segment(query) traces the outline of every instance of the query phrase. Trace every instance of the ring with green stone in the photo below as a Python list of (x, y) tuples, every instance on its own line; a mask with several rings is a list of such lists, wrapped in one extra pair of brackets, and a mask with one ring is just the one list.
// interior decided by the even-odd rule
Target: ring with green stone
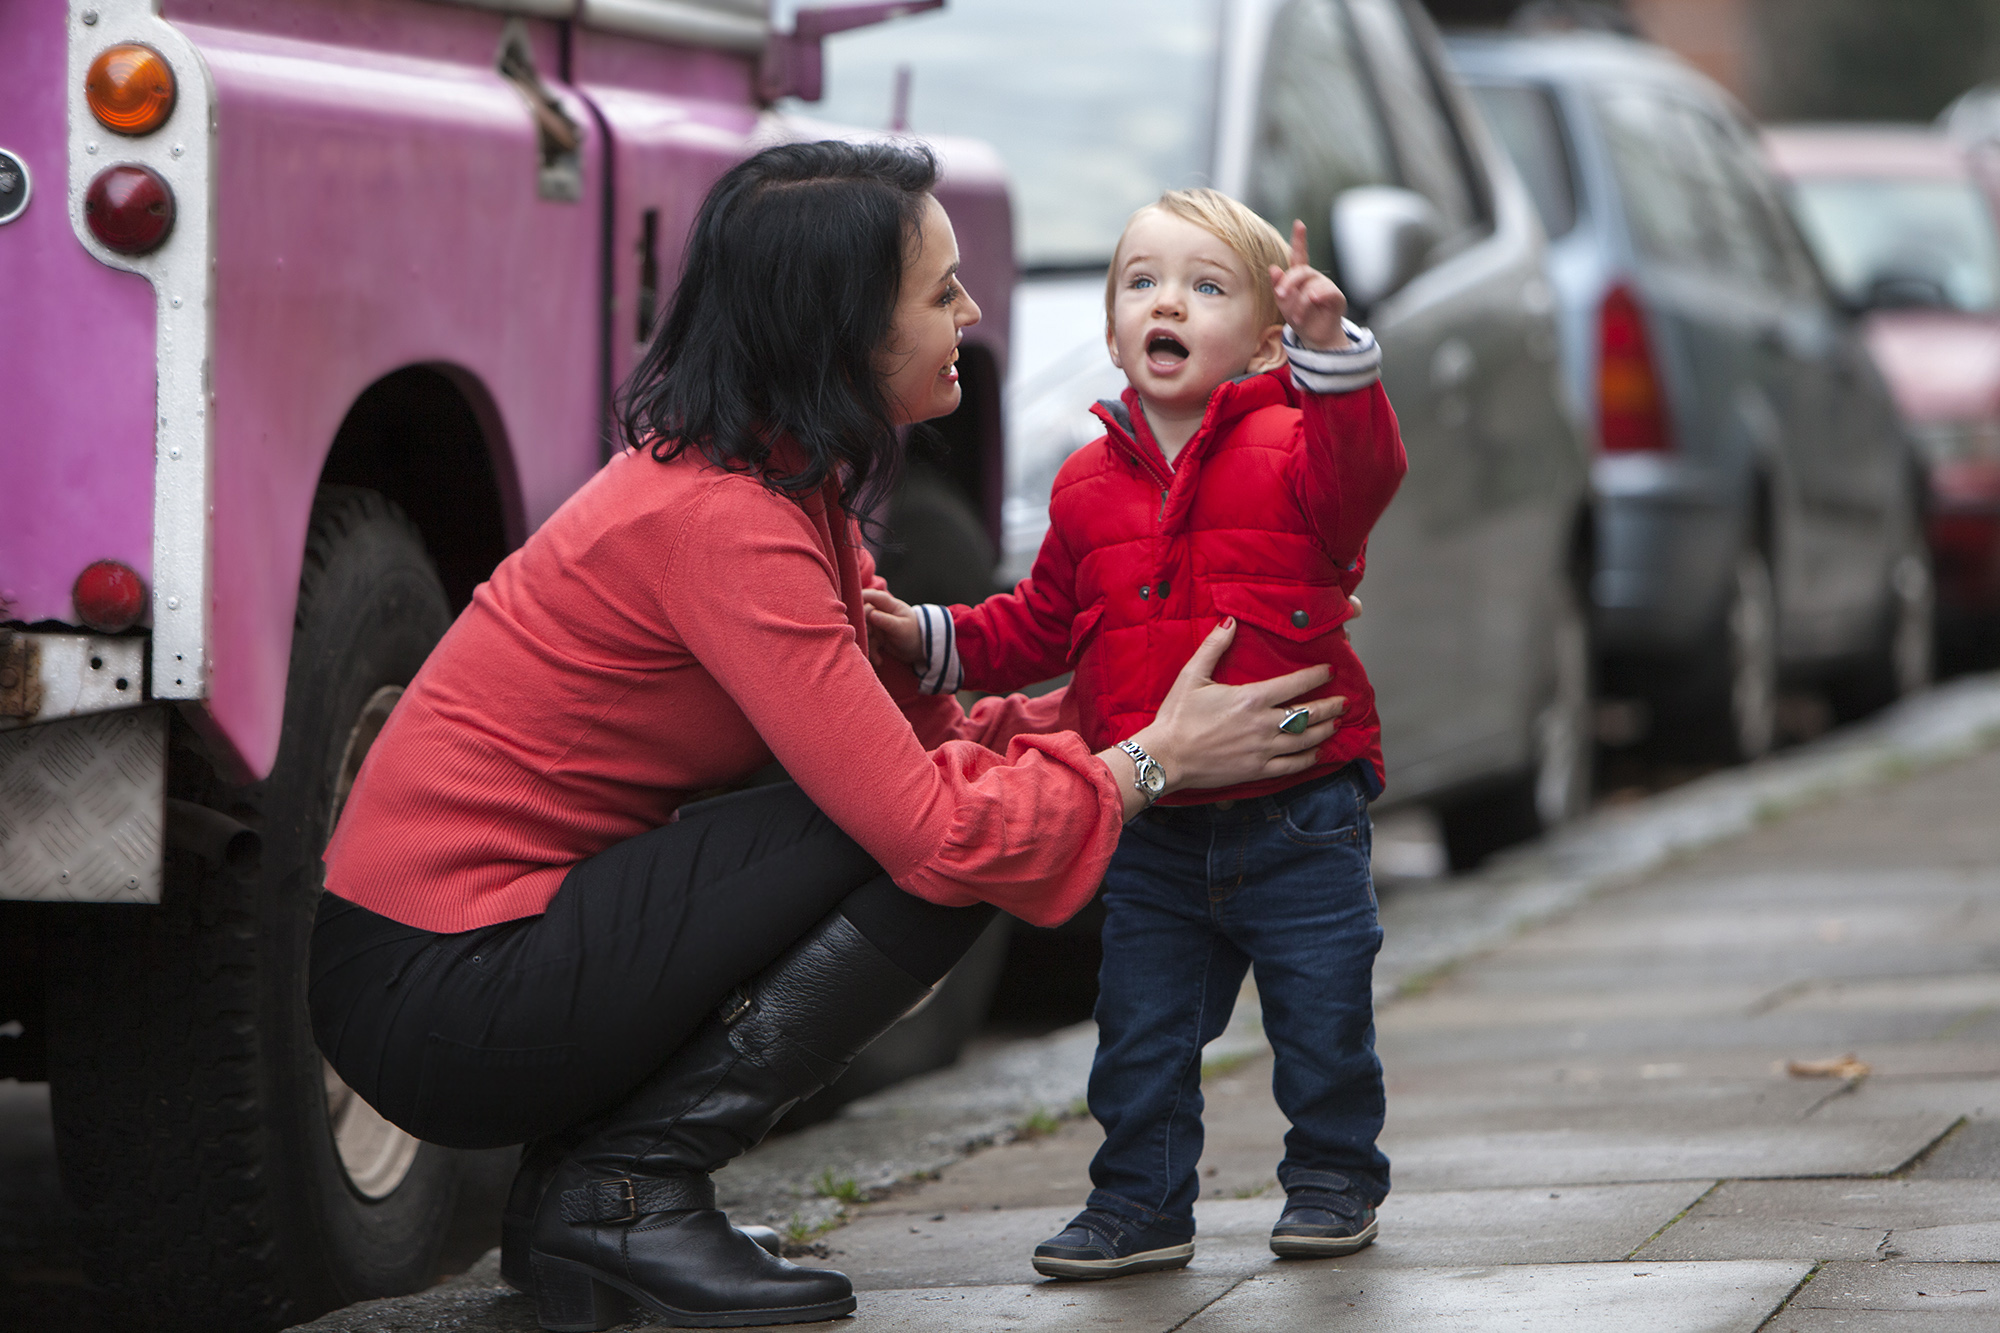
[(1277, 726), (1281, 732), (1294, 735), (1302, 734), (1310, 724), (1310, 709), (1305, 706), (1298, 706), (1288, 711)]

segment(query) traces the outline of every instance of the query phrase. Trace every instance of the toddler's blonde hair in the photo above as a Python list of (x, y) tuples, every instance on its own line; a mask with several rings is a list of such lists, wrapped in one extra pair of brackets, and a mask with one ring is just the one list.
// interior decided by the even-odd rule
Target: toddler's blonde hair
[(1269, 222), (1237, 200), (1212, 188), (1166, 190), (1156, 201), (1135, 211), (1122, 233), (1107, 276), (1106, 295), (1107, 320), (1111, 319), (1117, 289), (1119, 268), (1125, 237), (1135, 220), (1154, 209), (1185, 220), (1215, 235), (1242, 259), (1248, 267), (1260, 320), (1264, 326), (1283, 324), (1268, 271), (1272, 264), (1282, 269), (1289, 265), (1290, 250), (1280, 232)]

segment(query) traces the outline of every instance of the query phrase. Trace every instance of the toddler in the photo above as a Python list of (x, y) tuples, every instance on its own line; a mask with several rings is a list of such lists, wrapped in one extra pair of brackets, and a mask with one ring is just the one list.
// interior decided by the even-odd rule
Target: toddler
[[(1105, 879), (1102, 965), (1089, 1107), (1105, 1132), (1085, 1210), (1032, 1256), (1042, 1275), (1086, 1280), (1184, 1266), (1191, 1258), (1202, 1129), (1201, 1048), (1223, 1031), (1247, 968), (1254, 967), (1279, 1104), (1291, 1123), (1277, 1175), (1288, 1196), (1270, 1243), (1280, 1256), (1348, 1255), (1373, 1240), (1389, 1164), (1375, 1144), (1385, 1113), (1381, 1070), (1373, 1048), (1371, 970), (1381, 936), (1370, 872), (1368, 804), (1383, 786), (1378, 727), (1368, 680), (1343, 631), (1369, 530), (1392, 498), (1406, 465), (1372, 335), (1346, 320), (1344, 295), (1307, 262), (1305, 224), (1295, 222), (1289, 255), (1277, 230), (1232, 198), (1204, 189), (1171, 191), (1130, 219), (1107, 280), (1107, 343), (1130, 388), (1095, 408), (1106, 433), (1066, 461), (1051, 491), (1050, 529), (1028, 580), (976, 607), (909, 607), (883, 591), (867, 592), (870, 627), (885, 653), (912, 663), (929, 691), (1010, 690), (1073, 669), (1062, 718), (1096, 748), (1121, 742), (1148, 724), (1195, 647), (1222, 621), (1238, 628), (1213, 678), (1242, 684), (1325, 663), (1332, 677), (1309, 697), (1345, 696), (1341, 725), (1309, 771), (1220, 790), (1182, 790), (1149, 807), (1128, 826)], [(1126, 741), (1150, 800), (1158, 765)], [(1302, 732), (1305, 718), (1274, 708), (1271, 725)]]

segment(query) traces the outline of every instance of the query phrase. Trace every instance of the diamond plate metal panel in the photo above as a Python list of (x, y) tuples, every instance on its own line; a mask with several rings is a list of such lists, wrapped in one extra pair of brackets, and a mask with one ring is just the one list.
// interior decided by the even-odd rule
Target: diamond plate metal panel
[(48, 901), (158, 903), (161, 889), (167, 720), (165, 709), (155, 707), (48, 723), (0, 735), (0, 899)]

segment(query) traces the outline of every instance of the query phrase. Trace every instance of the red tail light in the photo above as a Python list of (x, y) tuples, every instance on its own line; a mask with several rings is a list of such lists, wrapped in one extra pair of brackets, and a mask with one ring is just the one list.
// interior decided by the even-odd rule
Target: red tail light
[(1664, 451), (1671, 447), (1665, 404), (1649, 344), (1643, 312), (1628, 288), (1614, 287), (1605, 298), (1600, 313), (1600, 355), (1598, 389), (1600, 420), (1600, 447), (1606, 452)]
[(107, 167), (89, 184), (84, 203), (85, 218), (93, 235), (109, 249), (122, 254), (137, 255), (148, 253), (163, 244), (174, 224), (175, 206), (171, 189), (163, 178), (148, 167), (127, 163)]
[(145, 607), (144, 583), (133, 569), (117, 561), (103, 560), (87, 566), (79, 576), (73, 588), (73, 601), (80, 620), (88, 627), (99, 632), (116, 633), (129, 628), (138, 621)]

